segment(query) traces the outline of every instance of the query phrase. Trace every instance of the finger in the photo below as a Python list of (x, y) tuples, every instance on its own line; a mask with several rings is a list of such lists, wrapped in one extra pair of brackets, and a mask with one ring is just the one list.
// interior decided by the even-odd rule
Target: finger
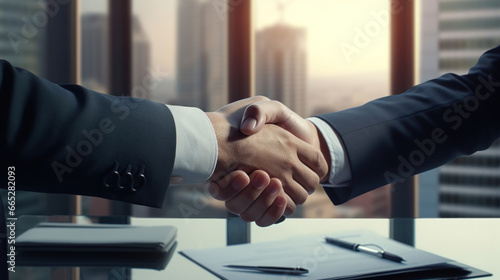
[[(320, 178), (319, 175), (312, 170), (305, 164), (301, 163), (300, 165), (294, 166), (292, 168), (293, 179), (300, 187), (306, 193), (306, 196), (302, 202), (296, 204), (302, 204), (307, 197), (307, 195), (313, 193), (319, 183)], [(303, 194), (301, 193), (295, 194), (300, 196)], [(298, 202), (293, 196), (295, 202)]]
[(261, 101), (263, 102), (258, 102), (251, 105), (246, 108), (240, 126), (240, 131), (246, 135), (252, 135), (260, 131), (265, 124), (275, 124), (290, 132), (297, 137), (305, 141), (311, 139), (309, 126), (307, 122), (297, 114), (281, 103), (277, 101)]
[(245, 109), (240, 127), (243, 134), (250, 135), (257, 133), (261, 129), (264, 124), (269, 123), (275, 124), (286, 123), (291, 116), (293, 112), (288, 108), (281, 103), (277, 101), (261, 101), (250, 105)]
[(248, 175), (244, 172), (240, 170), (235, 170), (226, 175), (220, 179), (216, 181), (210, 182), (209, 189), (210, 194), (216, 199), (225, 201), (233, 197), (250, 183), (250, 179)]
[(266, 211), (262, 217), (256, 221), (256, 224), (261, 227), (265, 227), (275, 223), (276, 221), (280, 220), (281, 217), (283, 217), (283, 213), (285, 209), (286, 203), (286, 199), (282, 196), (277, 196), (273, 203)]
[(259, 170), (253, 172), (250, 176), (250, 184), (239, 192), (233, 197), (227, 200), (225, 204), (227, 209), (231, 212), (238, 215), (244, 212), (260, 195), (265, 188), (270, 182), (269, 176), (266, 172)]
[[(269, 207), (270, 207), (280, 192), (284, 193), (282, 187), (281, 181), (275, 178), (273, 178), (262, 193), (260, 195), (245, 211), (240, 214), (240, 217), (245, 221), (250, 222), (255, 221), (261, 218)], [(277, 220), (280, 217), (276, 217)]]
[(290, 197), (295, 205), (299, 205), (303, 204), (306, 200), (308, 196), (308, 194), (307, 190), (294, 179), (293, 179), (290, 174), (290, 178), (286, 177), (281, 179), (283, 184), (283, 190), (284, 188), (286, 194)]
[(310, 195), (313, 192), (319, 183), (321, 178), (323, 178), (328, 172), (328, 166), (327, 162), (324, 158), (322, 153), (318, 150), (304, 142), (298, 144), (297, 150), (297, 154), (298, 158), (305, 166), (293, 169), (293, 173), (294, 179), (305, 188)]
[(226, 105), (216, 111), (228, 113), (232, 113), (254, 103), (265, 101), (269, 101), (270, 99), (264, 96), (253, 96), (255, 97), (251, 97), (239, 100)]
[(297, 207), (295, 203), (289, 195), (285, 193), (282, 195), (285, 199), (286, 203), (284, 215), (287, 216), (291, 215), (295, 212), (296, 208)]

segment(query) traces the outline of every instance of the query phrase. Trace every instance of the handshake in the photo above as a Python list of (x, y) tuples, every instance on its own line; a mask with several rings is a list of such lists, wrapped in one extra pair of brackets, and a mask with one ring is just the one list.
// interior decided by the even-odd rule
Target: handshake
[(326, 181), (329, 173), (330, 153), (327, 144), (314, 124), (302, 118), (278, 101), (272, 101), (265, 97), (258, 96), (231, 103), (214, 112), (207, 113), (215, 131), (218, 145), (218, 155), (216, 169), (210, 180), (209, 191), (214, 198), (225, 201), (226, 208), (231, 212), (238, 215), (247, 222), (255, 221), (258, 226), (267, 226), (273, 224), (283, 215), (289, 215), (293, 213), (297, 205), (303, 204), (309, 194), (313, 193), (320, 182)]

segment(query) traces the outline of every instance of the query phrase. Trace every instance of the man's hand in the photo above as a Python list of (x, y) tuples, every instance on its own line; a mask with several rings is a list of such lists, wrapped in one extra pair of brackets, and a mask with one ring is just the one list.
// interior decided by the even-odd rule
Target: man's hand
[[(231, 212), (240, 216), (245, 221), (250, 222), (255, 221), (258, 226), (269, 226), (279, 219), (284, 214), (287, 203), (286, 195), (282, 187), (281, 181), (275, 178), (270, 178), (268, 174), (263, 171), (259, 170), (252, 172), (249, 176), (241, 170), (236, 170), (225, 176), (221, 180), (210, 182), (210, 193), (216, 198), (225, 200), (226, 208)], [(237, 192), (235, 189), (242, 190)]]
[[(302, 118), (281, 103), (276, 101), (272, 101), (264, 97), (253, 97), (250, 101), (261, 100), (251, 104), (246, 108), (242, 118), (240, 128), (243, 133), (247, 135), (252, 135), (260, 131), (266, 123), (270, 123), (275, 124), (289, 131), (298, 137), (321, 150), (329, 166), (331, 161), (329, 151), (326, 143), (322, 135), (312, 123)], [(251, 183), (249, 177), (242, 171), (238, 170), (232, 172), (226, 176), (215, 182), (212, 182), (212, 191), (219, 194), (215, 196), (226, 201), (226, 205), (230, 210), (231, 205), (247, 204), (249, 200), (248, 196), (240, 195), (240, 193), (246, 193), (259, 183), (255, 181), (258, 176), (253, 176)], [(261, 210), (264, 214), (258, 219), (253, 218), (259, 226), (266, 226), (272, 224), (280, 218), (279, 214), (279, 196), (275, 197), (267, 194), (270, 192), (261, 192), (258, 199), (262, 201), (270, 201), (274, 198), (274, 204), (266, 209)], [(247, 210), (231, 211), (238, 214), (246, 221), (252, 221), (248, 217)], [(328, 178), (328, 172), (323, 178)], [(260, 205), (267, 205), (261, 202)], [(290, 214), (290, 210), (288, 212), (284, 214)], [(255, 173), (264, 171), (255, 171)], [(227, 202), (231, 199), (231, 203)]]
[(264, 170), (272, 177), (279, 178), (285, 191), (292, 201), (288, 200), (287, 207), (287, 215), (290, 211), (290, 203), (302, 204), (310, 193), (315, 190), (320, 178), (324, 177), (327, 172), (327, 164), (320, 151), (309, 144), (297, 138), (289, 132), (277, 126), (271, 125), (260, 127), (260, 132), (247, 137), (240, 132), (239, 125), (246, 106), (257, 101), (266, 100), (266, 98), (258, 97), (240, 101), (227, 105), (216, 112), (207, 114), (212, 122), (216, 133), (219, 147), (219, 153), (216, 171), (211, 179), (216, 181), (234, 170), (238, 169), (249, 173), (255, 170)]
[[(246, 108), (241, 121), (240, 129), (243, 134), (248, 135), (252, 135), (259, 132), (265, 124), (274, 124), (279, 126), (290, 132), (299, 138), (319, 149), (320, 149), (330, 168), (331, 159), (329, 150), (325, 140), (314, 124), (302, 118), (283, 104), (277, 101), (263, 100), (250, 105)], [(329, 171), (321, 180), (322, 182), (328, 178)]]

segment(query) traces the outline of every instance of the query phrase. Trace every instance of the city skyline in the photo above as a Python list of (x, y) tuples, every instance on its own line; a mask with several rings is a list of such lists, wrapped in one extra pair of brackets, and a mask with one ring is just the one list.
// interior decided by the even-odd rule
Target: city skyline
[[(388, 95), (389, 39), (388, 17), (391, 11), (389, 1), (383, 0), (345, 1), (315, 1), (314, 5), (302, 0), (290, 1), (284, 12), (283, 22), (294, 27), (303, 28), (307, 34), (307, 50), (306, 77), (307, 96), (310, 101), (306, 110), (306, 116), (318, 111), (344, 109), (362, 104), (374, 98)], [(178, 53), (177, 48), (178, 0), (152, 0), (147, 2), (133, 1), (133, 11), (143, 23), (144, 31), (151, 40), (151, 62), (168, 74), (169, 86), (163, 95), (159, 92), (155, 94), (160, 101), (175, 100), (175, 89), (171, 86), (177, 78)], [(267, 27), (280, 22), (280, 14), (276, 1), (254, 1), (254, 28), (256, 33)], [(80, 12), (107, 11), (107, 1), (97, 0), (82, 1)], [(201, 3), (219, 13), (219, 21), (213, 21), (212, 26), (220, 24), (223, 29), (225, 22), (222, 17), (231, 11), (217, 11), (213, 1), (197, 0)], [(342, 52), (342, 45), (346, 51), (351, 51), (349, 61)], [(372, 27), (376, 32), (365, 34)], [(366, 36), (367, 42), (357, 42)]]
[[(356, 1), (328, 0), (317, 0), (313, 6), (306, 0), (296, 0), (290, 2), (285, 11), (284, 22), (291, 25), (305, 29), (308, 35), (308, 43), (307, 48), (310, 52), (307, 65), (309, 77), (327, 77), (346, 73), (359, 74), (378, 72), (388, 72), (389, 66), (389, 41), (388, 16), (392, 11), (388, 0), (360, 0)], [(178, 0), (150, 0), (146, 3), (135, 0), (133, 4), (133, 13), (138, 16), (143, 24), (145, 32), (151, 40), (152, 45), (151, 56), (153, 61), (162, 67), (164, 72), (172, 73), (172, 77), (176, 77), (177, 49), (175, 40), (176, 36)], [(254, 28), (255, 32), (279, 22), (280, 14), (277, 8), (277, 1), (255, 1), (254, 8)], [(107, 12), (107, 1), (97, 0), (81, 1), (81, 12)], [(210, 0), (200, 0), (201, 3), (207, 3), (217, 12), (217, 6)], [(220, 24), (224, 26), (224, 19), (219, 18)], [(365, 38), (366, 42), (358, 41), (358, 38)], [(230, 11), (219, 14), (225, 16)], [(348, 59), (344, 53), (351, 54)]]

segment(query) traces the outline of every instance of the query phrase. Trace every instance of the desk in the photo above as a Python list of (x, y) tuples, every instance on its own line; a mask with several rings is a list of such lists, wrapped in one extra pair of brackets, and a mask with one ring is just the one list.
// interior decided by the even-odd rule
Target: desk
[[(486, 279), (500, 279), (500, 219), (415, 219), (415, 241), (416, 247), (478, 268), (493, 273), (494, 276)], [(72, 269), (52, 267), (47, 268), (33, 267), (17, 267), (15, 273), (10, 273), (11, 280), (43, 280), (47, 279), (62, 280), (91, 280), (172, 279), (218, 279), (176, 252), (167, 267), (161, 271), (142, 269), (104, 269), (88, 268)], [(369, 230), (384, 236), (389, 237), (389, 219), (288, 219), (283, 223), (266, 228), (260, 228), (252, 224), (251, 229), (251, 242), (264, 242), (314, 234), (326, 234), (334, 232), (356, 230)], [(172, 225), (178, 228), (178, 242), (177, 251), (189, 249), (220, 247), (226, 245), (226, 219), (167, 219), (131, 218), (131, 225)], [(76, 221), (83, 222), (87, 221), (87, 217), (78, 217)], [(20, 219), (18, 224), (22, 224), (25, 219)]]

